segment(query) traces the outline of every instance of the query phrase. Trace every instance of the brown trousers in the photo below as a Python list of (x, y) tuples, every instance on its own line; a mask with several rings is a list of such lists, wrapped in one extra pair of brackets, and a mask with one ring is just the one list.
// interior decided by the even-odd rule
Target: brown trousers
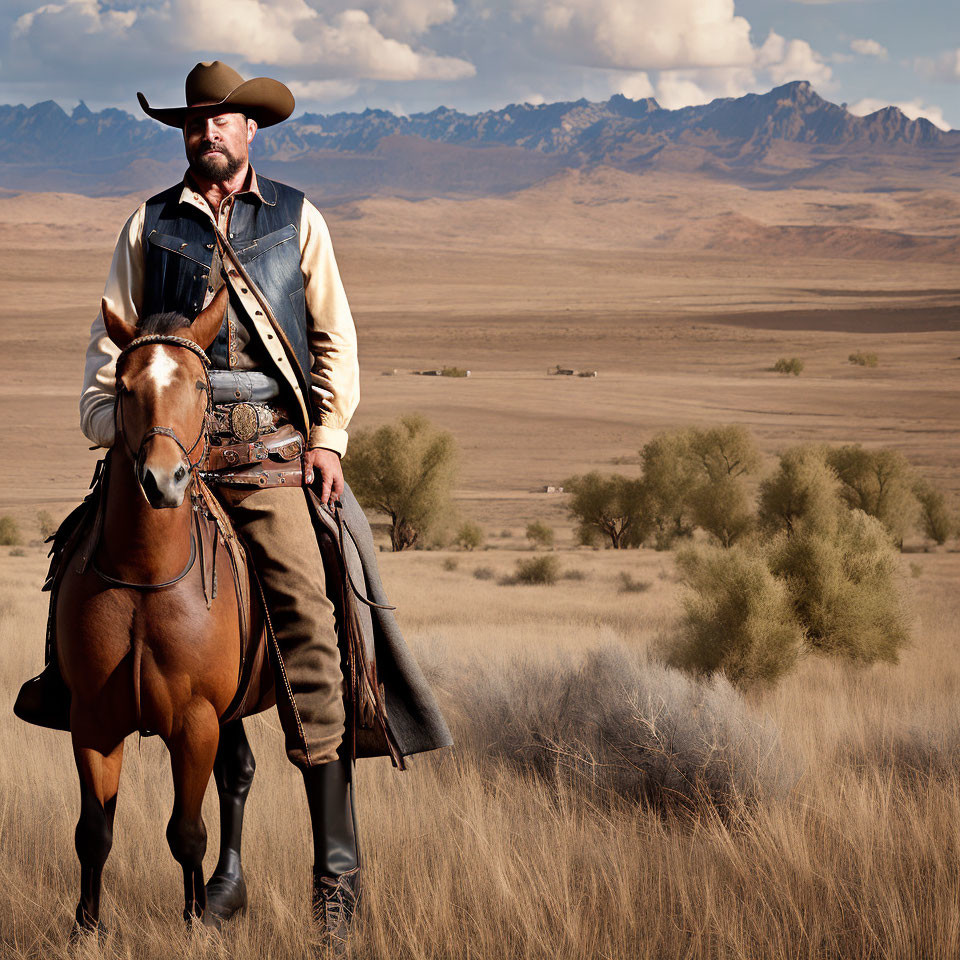
[(303, 488), (277, 488), (254, 490), (239, 501), (226, 490), (223, 501), (239, 535), (246, 541), (263, 587), (272, 624), (283, 662), (275, 665), (278, 711), (284, 732), (288, 757), (298, 768), (314, 766), (334, 760), (343, 737), (345, 720), (341, 670), (333, 604), (327, 595), (323, 564)]

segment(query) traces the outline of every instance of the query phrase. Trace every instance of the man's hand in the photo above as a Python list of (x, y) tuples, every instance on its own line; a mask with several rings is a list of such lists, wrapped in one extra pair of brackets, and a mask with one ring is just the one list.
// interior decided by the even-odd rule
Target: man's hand
[(334, 501), (338, 500), (344, 488), (344, 480), (339, 455), (334, 451), (324, 448), (314, 448), (305, 452), (303, 459), (304, 481), (307, 485), (312, 485), (317, 478), (321, 485), (320, 501), (326, 505), (332, 492)]

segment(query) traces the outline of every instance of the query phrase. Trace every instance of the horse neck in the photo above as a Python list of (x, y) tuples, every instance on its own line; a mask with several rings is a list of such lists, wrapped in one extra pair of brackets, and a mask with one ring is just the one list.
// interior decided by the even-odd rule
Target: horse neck
[(103, 532), (99, 553), (110, 561), (110, 574), (145, 582), (158, 582), (176, 575), (188, 562), (191, 548), (192, 505), (188, 494), (179, 507), (157, 509), (150, 506), (140, 488), (132, 461), (127, 453), (115, 447), (111, 456), (112, 462), (108, 480)]

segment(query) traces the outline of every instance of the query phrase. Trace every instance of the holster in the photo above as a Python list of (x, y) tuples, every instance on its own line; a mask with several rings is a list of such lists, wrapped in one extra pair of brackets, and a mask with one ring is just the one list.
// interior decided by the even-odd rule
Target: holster
[(303, 486), (302, 456), (305, 450), (304, 436), (290, 424), (285, 424), (272, 433), (266, 434), (250, 442), (230, 444), (211, 444), (202, 476), (207, 483), (215, 485), (262, 487), (285, 486)]

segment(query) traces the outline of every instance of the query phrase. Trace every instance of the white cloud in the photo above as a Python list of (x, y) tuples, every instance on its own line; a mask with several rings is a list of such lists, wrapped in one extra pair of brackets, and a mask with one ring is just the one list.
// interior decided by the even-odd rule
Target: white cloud
[(887, 48), (874, 39), (853, 39), (850, 43), (850, 49), (856, 53), (865, 56), (871, 56), (886, 60), (888, 54)]
[(345, 99), (358, 91), (360, 85), (357, 81), (337, 80), (323, 80), (319, 81), (291, 81), (287, 85), (298, 100), (326, 103)]
[(913, 62), (917, 71), (933, 79), (944, 81), (960, 81), (960, 48), (953, 50), (947, 51), (934, 58), (919, 58)]
[(919, 98), (910, 101), (891, 103), (877, 98), (864, 98), (847, 106), (849, 112), (857, 116), (865, 116), (888, 106), (893, 106), (898, 108), (911, 120), (922, 118), (926, 119), (942, 130), (948, 130), (952, 128), (944, 117), (942, 108), (935, 105), (926, 104)]
[(646, 71), (617, 77), (615, 81), (615, 91), (633, 100), (640, 100), (654, 96), (654, 88)]
[(519, 0), (513, 8), (516, 19), (532, 23), (539, 39), (565, 58), (585, 65), (633, 70), (749, 65), (753, 57), (749, 22), (734, 13), (734, 0), (625, 0)]
[(301, 82), (367, 79), (386, 81), (454, 80), (475, 75), (474, 64), (460, 58), (440, 55), (383, 33), (392, 23), (409, 37), (452, 15), (452, 0), (381, 0), (374, 10), (377, 24), (364, 9), (337, 9), (337, 0), (327, 0), (325, 10), (299, 0), (169, 0), (123, 12), (112, 10), (101, 0), (66, 0), (37, 8), (17, 19), (15, 53), (28, 69), (63, 70), (72, 62), (117, 64), (118, 57), (139, 58), (145, 63), (182, 62), (186, 53), (209, 58), (211, 38), (217, 38), (216, 55), (237, 64), (281, 67)]
[(717, 98), (742, 96), (757, 84), (753, 70), (746, 68), (727, 68), (680, 71), (661, 71), (658, 77), (656, 92), (658, 102), (666, 109), (677, 109), (682, 107), (707, 103)]
[(828, 87), (832, 78), (832, 69), (819, 54), (814, 51), (808, 42), (798, 39), (787, 40), (772, 30), (757, 55), (757, 66), (764, 70), (773, 82), (778, 85), (797, 80), (807, 80), (815, 87)]

